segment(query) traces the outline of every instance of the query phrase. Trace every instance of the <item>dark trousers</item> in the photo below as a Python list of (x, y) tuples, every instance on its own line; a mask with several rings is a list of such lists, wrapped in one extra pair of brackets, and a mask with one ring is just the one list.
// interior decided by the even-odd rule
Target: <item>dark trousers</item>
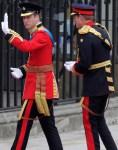
[(59, 134), (55, 125), (55, 122), (53, 112), (53, 105), (51, 100), (48, 100), (48, 105), (50, 110), (51, 116), (49, 117), (45, 117), (38, 113), (35, 102), (34, 100), (28, 100), (28, 102), (23, 113), (23, 115), (24, 119), (19, 120), (17, 125), (16, 136), (13, 144), (11, 150), (25, 150), (28, 140), (30, 132), (30, 130), (33, 124), (33, 119), (37, 117), (36, 116), (38, 117), (40, 123), (47, 140), (49, 147), (50, 150), (63, 150), (61, 141), (59, 135)]
[(87, 144), (88, 150), (100, 150), (100, 144), (99, 137), (100, 137), (106, 149), (107, 150), (118, 150), (116, 145), (109, 130), (105, 120), (104, 114), (105, 108), (107, 101), (108, 95), (103, 95), (105, 96), (100, 96), (84, 97), (83, 105), (84, 104), (86, 106), (91, 110), (97, 114), (100, 114), (97, 116), (98, 115), (94, 115), (87, 110), (88, 109), (83, 108), (83, 122), (85, 130)]

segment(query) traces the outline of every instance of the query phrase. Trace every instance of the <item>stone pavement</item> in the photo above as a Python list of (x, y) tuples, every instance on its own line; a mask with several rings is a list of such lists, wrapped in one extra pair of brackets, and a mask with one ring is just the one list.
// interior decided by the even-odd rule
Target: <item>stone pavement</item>
[[(65, 150), (86, 150), (86, 146), (84, 133), (83, 129), (76, 131), (72, 131), (64, 133), (60, 133), (61, 138), (63, 143), (64, 149)], [(27, 150), (48, 150), (48, 146), (45, 138), (42, 132), (39, 135), (35, 136), (31, 136), (29, 140)], [(0, 150), (10, 150), (10, 147), (13, 141), (13, 138), (11, 139), (0, 140)], [(113, 136), (118, 146), (118, 124), (114, 125), (109, 126)], [(101, 144), (101, 150), (105, 150), (105, 149), (102, 143)]]
[[(64, 149), (65, 150), (84, 150), (88, 149), (86, 147), (85, 137), (83, 129), (81, 114), (81, 107), (77, 103), (75, 104), (71, 104), (59, 106), (55, 107), (56, 124), (60, 133)], [(17, 112), (7, 112), (5, 113), (1, 113), (0, 116), (0, 150), (10, 150), (11, 145), (12, 145), (15, 134), (16, 128), (17, 116)], [(112, 134), (118, 146), (118, 97), (113, 97), (115, 98), (111, 98), (109, 106), (105, 114), (106, 115), (106, 119)], [(39, 124), (38, 120), (36, 121), (35, 121), (32, 129), (27, 148), (27, 150), (48, 150), (48, 146), (45, 138)], [(101, 150), (105, 150), (105, 149), (102, 143), (101, 144)]]

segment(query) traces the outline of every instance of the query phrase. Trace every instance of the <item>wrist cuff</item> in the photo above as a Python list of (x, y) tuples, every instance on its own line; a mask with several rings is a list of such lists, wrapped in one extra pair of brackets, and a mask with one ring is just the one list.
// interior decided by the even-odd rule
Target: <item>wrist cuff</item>
[(23, 75), (22, 79), (26, 77), (26, 71), (24, 67), (22, 66), (18, 68), (21, 70), (21, 71)]

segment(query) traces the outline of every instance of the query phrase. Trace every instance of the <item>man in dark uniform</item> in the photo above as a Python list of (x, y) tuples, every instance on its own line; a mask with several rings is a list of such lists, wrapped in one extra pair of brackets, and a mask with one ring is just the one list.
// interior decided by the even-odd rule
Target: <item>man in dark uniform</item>
[(23, 0), (19, 5), (21, 9), (21, 16), (23, 20), (24, 25), (30, 34), (31, 40), (27, 40), (22, 38), (19, 34), (8, 28), (8, 17), (6, 13), (3, 22), (1, 23), (3, 32), (5, 33), (5, 37), (9, 42), (9, 43), (23, 52), (29, 53), (29, 57), (27, 63), (21, 67), (21, 71), (17, 68), (18, 69), (11, 68), (13, 76), (17, 78), (21, 78), (26, 71), (25, 84), (23, 94), (23, 100), (24, 102), (21, 111), (19, 115), (19, 119), (17, 127), (16, 136), (13, 144), (11, 150), (25, 150), (29, 136), (30, 130), (32, 126), (34, 120), (37, 116), (46, 137), (50, 150), (63, 150), (61, 141), (57, 129), (55, 125), (55, 121), (53, 111), (53, 100), (59, 97), (57, 85), (54, 74), (53, 70), (52, 57), (53, 41), (51, 33), (43, 26), (40, 20), (40, 11), (41, 7), (39, 5), (39, 0)]
[(109, 35), (106, 29), (101, 25), (94, 22), (94, 14), (95, 8), (92, 6), (85, 4), (73, 4), (72, 7), (73, 22), (77, 29), (77, 34), (78, 38), (77, 40), (79, 55), (76, 62), (72, 61), (66, 62), (64, 65), (67, 70), (79, 75), (83, 75), (83, 96), (81, 100), (83, 117), (83, 122), (85, 130), (87, 144), (88, 150), (100, 150), (100, 146), (99, 135), (101, 138), (103, 143), (107, 150), (118, 150), (109, 130), (106, 123), (104, 115), (105, 108), (109, 94), (112, 92), (114, 92), (114, 88), (113, 81), (111, 74), (111, 65), (110, 54), (112, 47), (112, 46)]

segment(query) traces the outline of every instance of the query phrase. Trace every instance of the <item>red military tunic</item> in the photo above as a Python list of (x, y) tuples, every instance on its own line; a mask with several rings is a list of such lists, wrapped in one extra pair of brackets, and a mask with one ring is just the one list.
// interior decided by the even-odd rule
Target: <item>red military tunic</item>
[[(26, 65), (25, 65), (26, 67), (31, 66), (37, 66), (39, 67), (52, 64), (52, 54), (53, 44), (50, 37), (47, 32), (46, 33), (43, 26), (38, 27), (40, 28), (36, 27), (34, 28), (34, 32), (31, 34), (32, 38), (31, 40), (26, 40), (24, 39), (18, 34), (13, 31), (11, 31), (12, 36), (11, 37), (9, 40), (9, 41), (12, 45), (18, 49), (23, 52), (29, 53), (29, 57)], [(50, 99), (57, 98), (59, 97), (57, 85), (55, 78), (54, 72), (53, 71), (49, 71), (42, 74), (44, 75), (43, 80), (45, 80), (45, 89), (46, 99)], [(25, 82), (23, 94), (23, 99), (35, 99), (36, 85), (37, 80), (36, 73), (32, 72), (27, 72)]]

